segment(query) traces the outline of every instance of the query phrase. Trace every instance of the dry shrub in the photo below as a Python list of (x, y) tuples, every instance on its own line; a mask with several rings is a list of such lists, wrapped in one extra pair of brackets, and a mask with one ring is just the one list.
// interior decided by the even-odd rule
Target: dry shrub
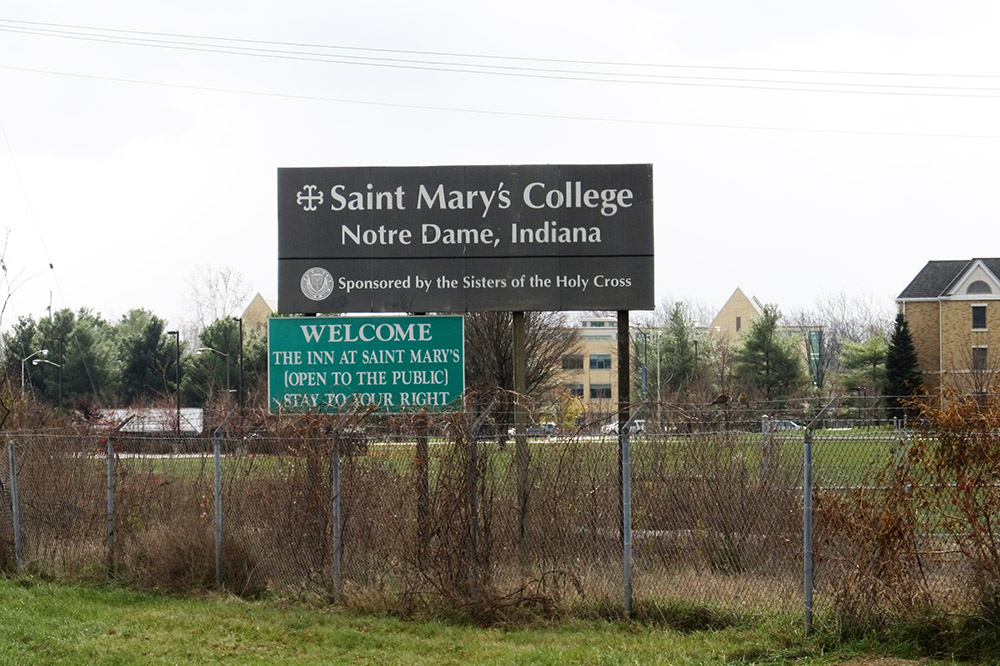
[[(122, 574), (127, 581), (140, 587), (179, 591), (216, 588), (215, 570), (214, 534), (211, 523), (195, 519), (157, 525), (135, 534), (122, 564)], [(223, 587), (230, 592), (244, 596), (257, 596), (266, 590), (266, 583), (259, 574), (253, 558), (241, 543), (230, 540), (224, 542), (221, 566)]]
[(980, 611), (1000, 625), (1000, 532), (997, 528), (1000, 517), (1000, 407), (995, 386), (993, 391), (977, 396), (952, 400), (942, 409), (920, 402), (919, 434), (910, 448), (907, 461), (914, 502), (928, 532), (942, 532), (950, 536), (951, 549), (962, 557), (971, 570), (973, 587)]
[(16, 440), (17, 473), (23, 557), (33, 566), (41, 566), (51, 574), (75, 575), (88, 568), (94, 553), (100, 551), (105, 523), (106, 485), (104, 474), (105, 463), (94, 459), (91, 454), (99, 439), (73, 434), (55, 436), (19, 436)]
[[(519, 565), (526, 553), (518, 549), (518, 502), (510, 468), (514, 455), (500, 447), (495, 438), (478, 438), (474, 422), (464, 420), (460, 415), (454, 417), (445, 429), (449, 436), (445, 451), (434, 456), (427, 500), (422, 521), (417, 521), (414, 539), (400, 533), (396, 561), (401, 565), (400, 604), (407, 609), (451, 609), (483, 622), (491, 622), (528, 609), (547, 611), (555, 604), (553, 593), (559, 586), (554, 584), (551, 576), (527, 574)], [(402, 485), (403, 497), (413, 497), (413, 485), (420, 486), (419, 474), (415, 473), (410, 484)]]
[(996, 529), (1000, 499), (1000, 413), (992, 393), (971, 399), (950, 399), (944, 408), (917, 401), (913, 403), (920, 413), (915, 435), (902, 441), (906, 455), (869, 474), (862, 486), (841, 497), (828, 492), (818, 498), (817, 529), (837, 607), (843, 617), (866, 621), (958, 610), (1000, 620), (1000, 533)]
[(797, 468), (789, 462), (781, 465), (777, 443), (765, 449), (756, 437), (743, 434), (697, 434), (688, 436), (650, 439), (634, 473), (635, 500), (640, 509), (635, 525), (658, 538), (649, 548), (673, 571), (692, 567), (713, 574), (731, 575), (774, 574), (788, 569), (789, 559), (798, 557), (796, 545), (801, 541), (801, 494), (797, 487)]
[[(16, 566), (14, 549), (13, 528), (9, 511), (0, 510), (0, 571), (14, 570)], [(5, 494), (0, 492), (0, 499), (6, 500)]]
[(916, 520), (906, 468), (893, 466), (875, 473), (862, 487), (840, 495), (833, 491), (816, 494), (815, 508), (817, 561), (822, 561), (821, 585), (830, 586), (835, 610), (846, 623), (853, 626), (880, 625), (893, 618), (918, 615), (927, 610), (932, 600), (922, 565), (915, 532)]

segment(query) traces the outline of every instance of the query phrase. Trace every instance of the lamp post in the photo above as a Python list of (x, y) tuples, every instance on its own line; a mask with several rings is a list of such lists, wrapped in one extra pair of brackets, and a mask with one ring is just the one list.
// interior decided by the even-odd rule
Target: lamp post
[(21, 390), (23, 394), (25, 386), (25, 365), (27, 361), (31, 359), (37, 355), (47, 356), (48, 352), (48, 349), (41, 349), (35, 352), (34, 352), (21, 360)]
[(636, 332), (643, 336), (643, 354), (642, 377), (642, 392), (644, 396), (647, 394), (647, 372), (648, 350), (648, 334), (643, 329), (636, 327)]
[(175, 372), (176, 394), (176, 418), (175, 422), (176, 428), (176, 433), (179, 437), (181, 433), (181, 408), (180, 404), (181, 400), (180, 371), (180, 357), (179, 330), (166, 331), (167, 336), (171, 335), (175, 337)]
[(63, 365), (65, 361), (64, 347), (65, 339), (60, 337), (59, 344), (59, 402), (58, 404), (60, 411), (63, 406)]
[(58, 402), (60, 410), (62, 406), (62, 365), (42, 358), (37, 358), (32, 360), (32, 365), (37, 366), (41, 364), (49, 365), (59, 369), (58, 394)]
[(243, 336), (243, 322), (241, 317), (233, 317), (238, 322), (239, 332), (239, 361), (238, 370), (239, 374), (238, 383), (238, 399), (237, 403), (240, 417), (242, 417), (243, 405), (243, 394), (244, 360), (243, 347), (244, 343)]
[(657, 331), (656, 340), (657, 343), (656, 352), (656, 422), (659, 428), (662, 424), (660, 416), (661, 392), (661, 353), (660, 349), (662, 334), (662, 325)]

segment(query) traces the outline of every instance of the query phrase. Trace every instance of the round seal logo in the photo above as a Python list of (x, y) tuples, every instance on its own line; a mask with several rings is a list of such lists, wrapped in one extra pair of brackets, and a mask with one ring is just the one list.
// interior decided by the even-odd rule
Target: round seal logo
[(325, 299), (332, 293), (334, 286), (334, 281), (332, 276), (328, 271), (321, 267), (313, 267), (306, 271), (303, 275), (300, 282), (301, 289), (304, 295), (311, 300), (318, 301)]

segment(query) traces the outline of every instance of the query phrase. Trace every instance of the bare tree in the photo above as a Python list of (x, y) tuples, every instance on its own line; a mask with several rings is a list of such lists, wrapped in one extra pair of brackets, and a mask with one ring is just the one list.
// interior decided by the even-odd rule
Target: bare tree
[(198, 265), (193, 273), (187, 280), (188, 290), (184, 300), (186, 315), (184, 330), (186, 339), (195, 339), (207, 326), (220, 319), (238, 315), (245, 306), (249, 299), (251, 288), (242, 274), (228, 266), (217, 266)]
[[(9, 268), (7, 257), (11, 232), (9, 228), (4, 228), (2, 247), (0, 247), (0, 325), (2, 325), (3, 319), (9, 306), (13, 296), (27, 281), (42, 274), (44, 270), (27, 276), (24, 270), (14, 271)], [(52, 268), (51, 263), (48, 268)]]
[[(0, 325), (1, 325), (15, 293), (29, 280), (42, 274), (40, 272), (25, 276), (25, 270), (13, 271), (9, 268), (7, 257), (11, 232), (9, 228), (5, 228), (3, 232), (3, 241), (0, 250)], [(12, 398), (11, 376), (8, 372), (6, 379), (6, 386), (0, 389), (0, 429), (11, 412), (13, 403)], [(9, 350), (5, 349), (4, 353), (9, 355)], [(48, 269), (53, 268), (50, 263)]]
[(633, 323), (637, 326), (647, 328), (662, 328), (666, 326), (671, 314), (678, 305), (682, 306), (689, 320), (696, 326), (706, 326), (715, 316), (718, 309), (701, 302), (688, 299), (680, 300), (668, 296), (663, 298), (653, 312), (639, 312), (635, 314)]
[(853, 296), (841, 293), (821, 296), (813, 310), (800, 310), (785, 318), (787, 323), (803, 327), (822, 326), (823, 334), (822, 367), (824, 376), (830, 377), (841, 370), (839, 360), (842, 356), (846, 342), (864, 343), (873, 335), (887, 336), (891, 333), (895, 316), (892, 302), (879, 300), (868, 294)]
[[(513, 389), (513, 332), (512, 315), (508, 312), (484, 312), (466, 314), (466, 374), (468, 387), (479, 393), (488, 393), (498, 389), (509, 391)], [(556, 312), (527, 312), (525, 318), (525, 343), (527, 358), (527, 384), (529, 396), (540, 399), (557, 387), (562, 357), (576, 350), (578, 341), (578, 330), (567, 326), (565, 314)]]

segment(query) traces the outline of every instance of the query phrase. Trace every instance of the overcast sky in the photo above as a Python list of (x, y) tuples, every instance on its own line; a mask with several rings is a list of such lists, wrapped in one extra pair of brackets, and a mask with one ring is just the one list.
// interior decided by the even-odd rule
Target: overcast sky
[(997, 256), (1000, 160), (1000, 19), (995, 1), (903, 2), (842, 0), (834, 3), (717, 0), (588, 2), (257, 2), (0, 1), (0, 225), (9, 229), (6, 268), (19, 285), (0, 325), (8, 326), (19, 316), (45, 317), (51, 296), (55, 309), (89, 307), (111, 319), (140, 306), (174, 322), (183, 318), (186, 283), (199, 265), (225, 265), (242, 273), (255, 291), (276, 297), (276, 172), (279, 167), (312, 166), (649, 163), (653, 164), (657, 297), (721, 306), (736, 287), (790, 313), (833, 293), (891, 301), (928, 260)]

